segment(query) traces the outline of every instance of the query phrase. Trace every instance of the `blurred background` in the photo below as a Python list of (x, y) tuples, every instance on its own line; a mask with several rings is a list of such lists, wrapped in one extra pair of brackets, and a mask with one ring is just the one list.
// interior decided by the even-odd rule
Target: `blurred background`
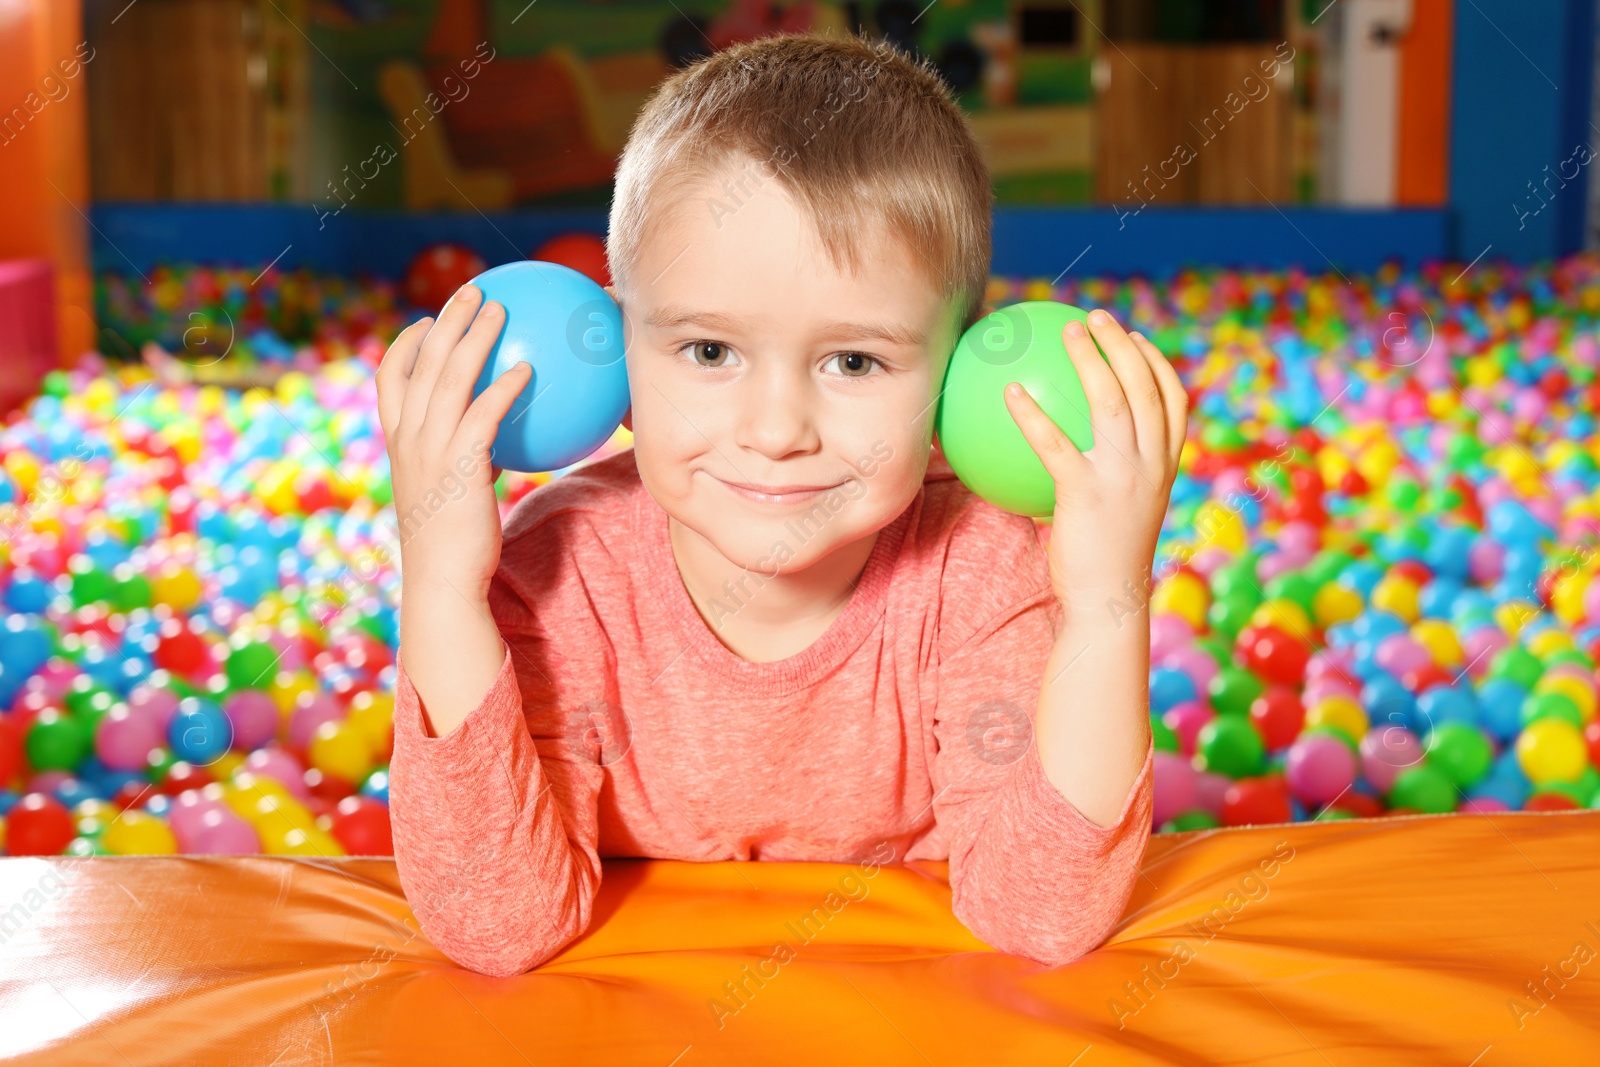
[[(1148, 599), (1154, 639), (1150, 698), (1158, 751), (1157, 829), (1405, 812), (1594, 806), (1600, 799), (1595, 660), (1600, 651), (1597, 267), (1594, 0), (0, 0), (0, 597), (0, 816), (28, 793), (46, 798), (7, 817), (9, 851), (383, 851), (399, 580), (386, 456), (372, 407), (371, 373), (394, 334), (485, 268), (530, 257), (566, 263), (605, 282), (604, 236), (614, 163), (641, 104), (666, 74), (730, 44), (773, 33), (825, 30), (887, 39), (935, 64), (970, 117), (992, 172), (997, 200), (991, 303), (1047, 298), (1110, 309), (1157, 340), (1190, 388), (1194, 419)], [(218, 783), (240, 818), (185, 819)], [(559, 472), (503, 477), (504, 507)], [(630, 446), (622, 428), (591, 460)]]

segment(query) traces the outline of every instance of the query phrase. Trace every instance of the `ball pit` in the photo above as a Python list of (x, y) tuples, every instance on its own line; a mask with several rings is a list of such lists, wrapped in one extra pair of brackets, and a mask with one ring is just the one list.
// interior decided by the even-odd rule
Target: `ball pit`
[[(992, 282), (990, 304), (1039, 299), (1107, 309), (1151, 336), (1173, 360), (1191, 393), (1191, 427), (1148, 594), (1157, 827), (1164, 829), (1453, 811), (1555, 811), (1600, 805), (1600, 580), (1600, 450), (1593, 413), (1600, 411), (1600, 258), (1581, 256), (1528, 268), (1444, 265), (1352, 275), (1194, 270), (1154, 279)], [(89, 358), (55, 374), (0, 433), (0, 841), (11, 855), (189, 853), (384, 854), (391, 850), (387, 805), (399, 580), (387, 464), (370, 386), (371, 369), (406, 317), (391, 290), (327, 282), (315, 304), (319, 338), (292, 352), (272, 389), (159, 384), (144, 367)], [(159, 278), (174, 316), (184, 307), (173, 285), (233, 291), (227, 272), (172, 268)], [(505, 474), (499, 488), (503, 509), (554, 475)], [(623, 428), (589, 462), (631, 443)]]

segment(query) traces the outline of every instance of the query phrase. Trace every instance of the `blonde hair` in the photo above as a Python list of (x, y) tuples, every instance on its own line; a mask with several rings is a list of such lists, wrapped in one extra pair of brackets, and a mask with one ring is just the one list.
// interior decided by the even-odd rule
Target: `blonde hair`
[(889, 43), (807, 32), (766, 37), (728, 47), (665, 78), (636, 118), (617, 168), (607, 242), (609, 265), (618, 290), (626, 293), (642, 242), (677, 190), (714, 176), (741, 157), (762, 167), (761, 173), (724, 184), (723, 194), (708, 201), (714, 217), (736, 210), (753, 181), (777, 180), (813, 218), (825, 250), (836, 267), (854, 272), (861, 258), (855, 239), (883, 224), (925, 263), (927, 275), (946, 299), (959, 298), (963, 329), (979, 317), (989, 280), (993, 195), (988, 170), (967, 121), (931, 62), (908, 56)]

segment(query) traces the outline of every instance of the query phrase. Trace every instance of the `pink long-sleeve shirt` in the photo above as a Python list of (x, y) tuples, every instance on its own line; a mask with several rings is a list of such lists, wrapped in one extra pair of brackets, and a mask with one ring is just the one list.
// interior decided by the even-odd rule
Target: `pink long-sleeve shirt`
[(508, 514), (488, 607), (509, 648), (493, 686), (466, 718), (444, 737), (427, 736), (417, 692), (402, 668), (398, 676), (390, 797), (397, 871), (421, 929), (442, 952), (464, 967), (494, 975), (518, 974), (551, 958), (588, 928), (605, 857), (863, 862), (948, 859), (954, 915), (992, 947), (1053, 965), (1073, 960), (1105, 940), (1127, 903), (1152, 825), (1151, 750), (1112, 826), (1091, 823), (1045, 776), (1032, 732), (1043, 671), (1062, 619), (1034, 522), (988, 505), (959, 482), (936, 450), (917, 498), (880, 533), (848, 606), (810, 648), (778, 662), (747, 662), (721, 644), (693, 605), (671, 554), (666, 513), (643, 486), (630, 449), (556, 478), (519, 501)]

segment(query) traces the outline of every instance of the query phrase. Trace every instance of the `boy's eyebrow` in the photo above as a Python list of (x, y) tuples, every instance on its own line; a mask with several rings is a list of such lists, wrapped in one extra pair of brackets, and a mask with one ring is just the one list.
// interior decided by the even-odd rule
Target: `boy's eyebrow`
[[(892, 344), (918, 348), (927, 339), (922, 331), (887, 322), (856, 323), (833, 321), (818, 324), (819, 339), (823, 341), (862, 338), (879, 340)], [(718, 312), (697, 310), (679, 305), (667, 305), (651, 310), (644, 318), (645, 324), (654, 328), (672, 330), (691, 325), (698, 325), (729, 332), (735, 332), (744, 329), (744, 324), (735, 317)]]

